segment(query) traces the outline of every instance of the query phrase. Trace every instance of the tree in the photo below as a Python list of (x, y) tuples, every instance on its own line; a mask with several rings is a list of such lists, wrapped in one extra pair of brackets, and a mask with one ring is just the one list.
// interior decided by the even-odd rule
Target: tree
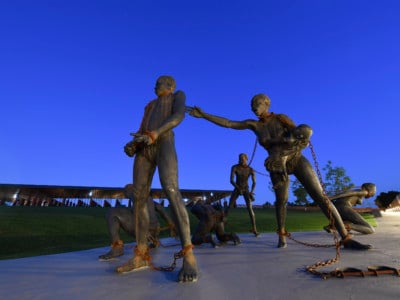
[[(349, 176), (346, 175), (346, 170), (342, 167), (334, 167), (331, 161), (328, 161), (325, 167), (322, 169), (325, 173), (325, 177), (324, 182), (325, 192), (329, 195), (334, 195), (349, 189), (354, 186)], [(292, 183), (292, 192), (296, 199), (294, 203), (300, 205), (309, 205), (310, 203), (307, 197), (307, 192), (297, 179)], [(315, 203), (310, 204), (315, 206)]]
[(294, 202), (295, 205), (306, 206), (310, 205), (311, 202), (310, 202), (308, 198), (308, 194), (302, 185), (298, 180), (299, 179), (295, 179), (292, 183), (292, 190), (293, 194), (296, 198), (296, 200)]
[(326, 165), (323, 169), (325, 173), (325, 179), (324, 183), (325, 187), (325, 190), (328, 195), (334, 195), (340, 193), (353, 187), (354, 185), (351, 180), (349, 176), (346, 175), (346, 170), (342, 167), (333, 167), (331, 161), (328, 161)]
[(386, 209), (396, 197), (396, 196), (400, 194), (400, 192), (394, 191), (393, 191), (386, 192), (382, 192), (377, 196), (375, 200), (375, 204), (381, 209)]

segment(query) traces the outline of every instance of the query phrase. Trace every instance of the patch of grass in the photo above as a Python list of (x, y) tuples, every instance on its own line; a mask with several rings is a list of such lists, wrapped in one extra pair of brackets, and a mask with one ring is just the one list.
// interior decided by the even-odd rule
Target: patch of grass
[[(110, 244), (105, 216), (107, 208), (58, 207), (14, 207), (0, 206), (0, 259), (8, 259), (68, 252), (106, 246)], [(323, 226), (328, 224), (326, 217), (320, 212), (308, 212), (288, 210), (287, 225), (288, 232), (303, 231), (321, 231)], [(246, 208), (238, 208), (230, 211), (225, 228), (227, 232), (245, 233), (251, 231), (251, 224)], [(275, 212), (273, 208), (255, 209), (258, 232), (274, 232), (276, 228)], [(196, 227), (198, 222), (195, 216), (189, 213), (192, 232)], [(121, 237), (127, 244), (135, 240), (121, 231)], [(372, 225), (376, 226), (374, 217), (369, 214), (363, 215)], [(161, 232), (161, 237), (168, 237), (168, 231)], [(161, 227), (166, 225), (161, 219)]]
[(105, 217), (105, 208), (57, 207), (8, 207), (2, 206), (0, 209), (0, 259), (31, 256), (66, 252), (103, 246), (110, 243), (108, 236)]
[[(288, 210), (286, 222), (286, 227), (289, 232), (302, 231), (315, 231), (322, 230), (323, 226), (329, 223), (327, 219), (322, 212), (316, 211), (308, 211), (310, 212)], [(229, 217), (226, 226), (226, 231), (241, 232), (251, 232), (251, 222), (246, 208), (238, 208), (230, 211)], [(275, 232), (277, 227), (275, 213), (275, 209), (271, 208), (263, 208), (261, 209), (255, 209), (257, 230), (261, 232)]]

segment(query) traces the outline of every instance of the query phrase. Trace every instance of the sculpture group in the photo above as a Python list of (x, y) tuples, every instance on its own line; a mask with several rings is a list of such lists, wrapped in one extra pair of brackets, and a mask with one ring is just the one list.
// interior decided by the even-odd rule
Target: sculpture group
[[(121, 255), (123, 246), (117, 234), (119, 228), (130, 231), (136, 238), (136, 245), (133, 258), (116, 269), (119, 274), (134, 271), (151, 266), (149, 251), (152, 240), (157, 247), (157, 224), (150, 221), (155, 208), (148, 207), (154, 205), (149, 196), (154, 173), (157, 167), (161, 185), (170, 204), (172, 217), (182, 248), (179, 254), (183, 259), (183, 264), (178, 276), (179, 282), (195, 282), (198, 278), (198, 271), (196, 259), (193, 250), (193, 245), (207, 242), (215, 245), (210, 232), (215, 232), (220, 242), (232, 241), (235, 245), (241, 242), (235, 233), (226, 234), (223, 227), (224, 219), (235, 205), (236, 200), (240, 194), (244, 197), (250, 218), (253, 235), (258, 236), (252, 203), (256, 181), (254, 171), (247, 163), (247, 154), (239, 154), (239, 163), (232, 167), (230, 180), (234, 188), (229, 204), (225, 211), (200, 203), (193, 204), (192, 211), (199, 219), (199, 226), (191, 237), (187, 211), (178, 187), (177, 160), (173, 129), (181, 123), (185, 116), (185, 94), (181, 91), (175, 91), (176, 85), (175, 80), (170, 76), (161, 76), (156, 80), (155, 91), (157, 97), (147, 105), (138, 131), (132, 134), (134, 139), (126, 144), (124, 149), (127, 156), (134, 157), (133, 168), (133, 180), (129, 190), (134, 201), (134, 211), (123, 211), (109, 216), (108, 224), (113, 247), (109, 252), (99, 258), (105, 260)], [(346, 215), (351, 215), (352, 219), (345, 223), (340, 213), (341, 209), (327, 197), (310, 163), (301, 152), (309, 143), (313, 130), (304, 124), (298, 126), (286, 115), (269, 112), (270, 100), (265, 94), (257, 94), (251, 100), (251, 109), (257, 118), (240, 121), (235, 121), (207, 113), (198, 107), (190, 108), (189, 113), (192, 117), (201, 118), (223, 127), (238, 130), (251, 130), (257, 138), (259, 145), (265, 149), (268, 155), (264, 165), (270, 176), (276, 198), (275, 202), (278, 239), (277, 248), (287, 248), (286, 235), (286, 205), (288, 201), (289, 185), (289, 175), (293, 174), (301, 183), (308, 193), (319, 206), (328, 219), (332, 216), (331, 223), (325, 230), (336, 230), (341, 236), (341, 245), (346, 248), (364, 250), (372, 247), (353, 240), (349, 233), (350, 229), (358, 230), (354, 215), (345, 210)], [(341, 199), (361, 199), (375, 192), (371, 186), (361, 191), (337, 197), (336, 203)], [(248, 184), (248, 179), (252, 179), (251, 189)], [(121, 225), (121, 220), (130, 226)]]

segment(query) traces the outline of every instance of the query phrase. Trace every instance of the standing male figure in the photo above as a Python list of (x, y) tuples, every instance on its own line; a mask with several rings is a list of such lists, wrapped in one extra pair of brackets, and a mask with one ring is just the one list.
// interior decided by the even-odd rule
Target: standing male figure
[(287, 116), (283, 114), (275, 114), (269, 111), (270, 103), (271, 102), (268, 96), (264, 94), (257, 94), (251, 99), (250, 106), (257, 119), (248, 119), (240, 121), (231, 120), (204, 112), (201, 108), (195, 107), (190, 111), (190, 115), (199, 118), (203, 118), (219, 126), (239, 130), (251, 130), (256, 135), (258, 142), (267, 152), (269, 156), (265, 161), (265, 167), (269, 172), (274, 189), (276, 198), (275, 204), (279, 238), (278, 243), (278, 248), (284, 248), (287, 246), (286, 239), (287, 234), (285, 226), (287, 213), (286, 205), (288, 200), (288, 194), (290, 181), (288, 175), (293, 174), (302, 184), (310, 196), (318, 204), (325, 215), (329, 218), (332, 216), (334, 225), (341, 236), (341, 245), (346, 248), (363, 250), (370, 249), (371, 245), (364, 245), (352, 239), (347, 230), (336, 208), (324, 195), (323, 189), (309, 161), (302, 155), (301, 151), (308, 145), (309, 139), (312, 133), (312, 129), (306, 125), (302, 125), (296, 126), (292, 120)]
[[(252, 201), (254, 201), (254, 191), (256, 184), (256, 179), (254, 170), (248, 165), (248, 156), (244, 153), (239, 154), (239, 163), (232, 166), (231, 170), (230, 179), (230, 183), (235, 187), (231, 195), (229, 202), (229, 207), (225, 210), (226, 217), (231, 209), (236, 206), (236, 202), (237, 198), (241, 195), (244, 197), (252, 225), (252, 231), (256, 237), (260, 234), (257, 232), (255, 215), (252, 206)], [(248, 181), (250, 177), (252, 181), (251, 189), (249, 192), (249, 186)]]
[(124, 146), (125, 153), (131, 157), (135, 155), (133, 167), (133, 183), (134, 211), (136, 219), (136, 237), (137, 245), (134, 251), (134, 257), (125, 264), (117, 268), (117, 273), (125, 273), (150, 266), (150, 257), (147, 242), (149, 227), (149, 216), (147, 206), (147, 200), (149, 196), (154, 172), (158, 168), (161, 185), (170, 203), (172, 213), (176, 223), (182, 246), (183, 265), (179, 273), (178, 281), (187, 282), (197, 281), (198, 272), (196, 259), (193, 253), (191, 240), (189, 218), (178, 187), (177, 155), (175, 145), (173, 128), (181, 123), (185, 115), (185, 104), (186, 96), (181, 90), (174, 93), (176, 86), (175, 80), (170, 76), (162, 76), (157, 79), (155, 87), (157, 98), (151, 101), (146, 107), (139, 131), (133, 135), (135, 139)]

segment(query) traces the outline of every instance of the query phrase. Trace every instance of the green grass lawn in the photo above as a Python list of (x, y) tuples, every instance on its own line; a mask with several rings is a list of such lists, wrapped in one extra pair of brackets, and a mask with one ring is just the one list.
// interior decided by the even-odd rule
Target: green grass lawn
[[(6, 259), (60, 253), (106, 246), (110, 245), (105, 216), (107, 208), (59, 207), (14, 207), (0, 206), (0, 259)], [(320, 212), (309, 212), (288, 210), (287, 227), (288, 232), (303, 231), (320, 231), (324, 225), (329, 223), (325, 216)], [(245, 233), (250, 231), (251, 226), (247, 210), (243, 208), (232, 209), (225, 227), (227, 232)], [(275, 212), (273, 208), (255, 209), (257, 227), (260, 232), (274, 232), (276, 229)], [(192, 231), (197, 226), (197, 219), (189, 212), (190, 221)], [(127, 243), (134, 242), (133, 238), (122, 232), (121, 237)], [(363, 215), (372, 225), (376, 226), (374, 217), (369, 214)], [(160, 233), (162, 237), (168, 236), (168, 231)], [(160, 226), (166, 226), (162, 221)]]

